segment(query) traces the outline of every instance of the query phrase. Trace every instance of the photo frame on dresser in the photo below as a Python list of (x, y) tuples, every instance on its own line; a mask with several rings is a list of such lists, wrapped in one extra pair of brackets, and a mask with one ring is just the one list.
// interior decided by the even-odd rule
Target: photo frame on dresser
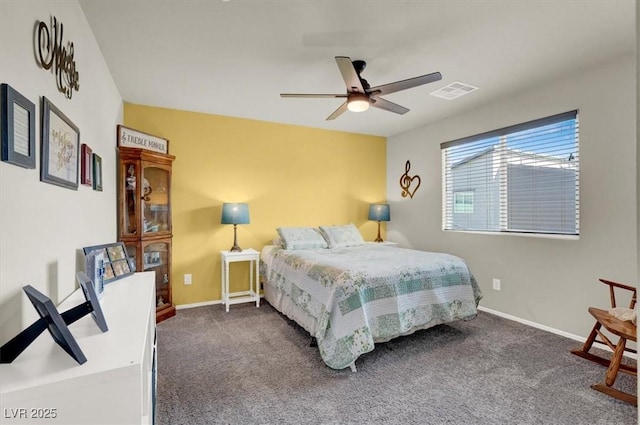
[(69, 317), (64, 317), (65, 313), (69, 316), (69, 312), (60, 313), (50, 298), (30, 285), (25, 285), (23, 290), (40, 317), (40, 319), (14, 337), (0, 348), (0, 363), (11, 363), (42, 333), (47, 329), (56, 343), (75, 360), (80, 364), (84, 364), (87, 359), (69, 329), (67, 325), (73, 322)]
[[(99, 302), (99, 298), (92, 280), (85, 272), (76, 272), (76, 278), (82, 290), (87, 302), (62, 314), (63, 317), (67, 323), (71, 323), (71, 319), (75, 318), (75, 316), (82, 317), (88, 313), (90, 313), (94, 321), (102, 332), (108, 332), (108, 326)], [(70, 320), (67, 322), (65, 315), (70, 314)]]
[[(103, 278), (103, 284), (106, 285), (114, 281), (134, 273), (135, 269), (131, 267), (132, 259), (128, 257), (127, 251), (123, 241), (114, 243), (84, 247), (83, 251), (86, 259), (90, 254), (93, 256), (102, 256)], [(86, 270), (87, 275), (94, 276), (99, 272), (95, 270)], [(87, 265), (93, 263), (97, 267), (98, 263), (94, 261), (87, 261)]]

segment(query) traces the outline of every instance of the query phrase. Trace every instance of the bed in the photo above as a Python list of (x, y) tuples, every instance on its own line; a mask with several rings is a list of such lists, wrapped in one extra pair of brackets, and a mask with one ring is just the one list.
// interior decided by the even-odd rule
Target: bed
[(358, 357), (373, 350), (376, 343), (445, 323), (476, 318), (477, 306), (482, 294), (465, 261), (454, 255), (400, 248), (376, 243), (365, 243), (353, 225), (350, 240), (335, 238), (309, 227), (306, 232), (315, 232), (321, 236), (313, 244), (303, 239), (310, 237), (288, 238), (283, 229), (293, 229), (297, 232), (300, 228), (279, 228), (278, 233), (285, 238), (274, 245), (266, 245), (261, 252), (261, 272), (265, 298), (276, 309), (299, 324), (315, 338), (322, 358), (326, 365), (334, 369), (350, 368), (355, 372), (355, 362)]

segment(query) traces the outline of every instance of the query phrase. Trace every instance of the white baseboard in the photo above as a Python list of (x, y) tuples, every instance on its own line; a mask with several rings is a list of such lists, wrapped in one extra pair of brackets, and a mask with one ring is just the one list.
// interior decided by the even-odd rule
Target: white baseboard
[[(510, 320), (514, 321), (539, 329), (552, 333), (583, 343), (586, 341), (586, 338), (544, 325), (501, 312), (487, 308), (482, 306), (478, 306), (478, 310), (494, 315)], [(611, 352), (613, 352), (607, 345), (596, 342), (595, 341), (594, 346), (601, 349)], [(637, 359), (637, 355), (629, 352), (625, 352), (624, 355), (633, 359)]]
[(196, 303), (188, 304), (176, 305), (176, 310), (193, 308), (212, 305), (221, 304), (223, 300), (219, 300), (215, 301), (209, 301)]
[[(212, 301), (208, 301), (196, 303), (177, 305), (175, 306), (176, 310), (193, 308), (212, 305), (222, 304), (222, 300), (216, 300)], [(260, 295), (260, 298), (264, 298), (264, 295)]]

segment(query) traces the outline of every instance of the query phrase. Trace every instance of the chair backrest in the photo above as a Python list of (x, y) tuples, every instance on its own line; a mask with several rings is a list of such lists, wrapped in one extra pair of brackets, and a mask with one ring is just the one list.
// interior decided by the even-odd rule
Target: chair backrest
[(634, 309), (636, 304), (636, 296), (637, 292), (635, 287), (633, 287), (604, 279), (598, 279), (603, 283), (609, 285), (611, 305), (612, 308), (617, 307), (616, 302), (616, 297), (615, 288), (618, 288), (632, 292), (631, 299), (629, 305), (629, 309)]

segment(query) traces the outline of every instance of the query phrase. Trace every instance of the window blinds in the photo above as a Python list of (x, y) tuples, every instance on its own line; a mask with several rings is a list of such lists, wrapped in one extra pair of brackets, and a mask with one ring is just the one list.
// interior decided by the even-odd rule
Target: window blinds
[(441, 144), (443, 181), (443, 229), (448, 230), (541, 233), (579, 235), (579, 128), (578, 111), (568, 112)]

